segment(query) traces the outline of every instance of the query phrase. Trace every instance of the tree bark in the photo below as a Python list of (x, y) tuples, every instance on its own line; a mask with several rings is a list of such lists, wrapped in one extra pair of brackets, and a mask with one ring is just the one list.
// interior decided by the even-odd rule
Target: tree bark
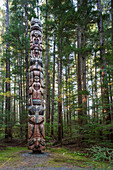
[(69, 88), (68, 90), (69, 92), (69, 136), (73, 135), (71, 134), (72, 130), (71, 123), (71, 106), (70, 108), (71, 102), (71, 97), (70, 92), (71, 94), (70, 87), (70, 65), (69, 56), (68, 59), (68, 74), (69, 86), (68, 84)]
[(27, 139), (28, 125), (27, 116), (28, 118), (28, 111), (29, 103), (28, 105), (29, 101), (29, 69), (28, 54), (28, 19), (27, 14), (28, 16), (27, 11), (27, 2), (25, 2), (25, 34), (26, 42), (25, 51), (25, 55), (26, 69), (26, 117), (25, 115), (26, 119), (26, 141)]
[[(87, 101), (86, 86), (86, 56), (85, 52), (83, 53), (82, 54), (82, 92), (83, 90), (82, 99), (82, 105), (83, 119), (84, 119), (83, 122), (86, 123), (87, 121), (86, 117), (87, 115)], [(84, 50), (85, 47), (85, 27), (83, 24), (81, 31), (81, 45)], [(84, 0), (82, 4), (84, 5), (87, 5)], [(84, 20), (84, 17), (83, 18)]]
[(109, 123), (111, 120), (109, 105), (109, 98), (108, 91), (107, 76), (106, 65), (106, 61), (104, 56), (105, 52), (104, 43), (104, 39), (103, 24), (102, 17), (101, 4), (101, 0), (97, 0), (97, 4), (98, 16), (98, 29), (99, 33), (100, 45), (100, 57), (102, 64), (101, 68), (102, 70), (101, 77), (102, 75), (102, 88), (103, 104), (103, 118), (106, 123)]
[(111, 10), (112, 22), (112, 53), (113, 51), (113, 0), (111, 0)]
[(53, 76), (52, 89), (52, 105), (51, 118), (51, 134), (53, 137), (54, 133), (53, 128), (54, 114), (54, 96), (55, 82), (55, 45), (56, 45), (55, 41), (56, 39), (54, 34), (54, 46), (53, 59)]
[[(8, 138), (12, 136), (11, 132), (10, 121), (10, 63), (9, 48), (9, 42), (7, 38), (6, 40), (6, 95), (7, 93), (6, 97), (5, 110), (5, 138)], [(9, 24), (9, 9), (8, 0), (6, 0), (6, 34), (8, 34)], [(9, 96), (8, 94), (9, 92)]]
[(45, 37), (46, 41), (45, 50), (45, 77), (46, 81), (45, 86), (46, 90), (45, 94), (46, 106), (46, 124), (47, 122), (46, 131), (47, 136), (48, 134), (49, 129), (50, 117), (50, 103), (49, 88), (49, 81), (48, 66), (49, 61), (48, 50), (48, 26), (47, 22), (48, 8), (48, 1), (46, 0), (46, 33)]
[[(78, 62), (77, 67), (78, 65), (77, 70), (77, 78), (78, 92), (78, 118), (79, 124), (82, 124), (81, 117), (82, 119), (82, 93), (81, 95), (82, 90), (81, 77), (82, 72), (81, 71), (81, 64), (82, 66), (81, 59), (81, 55), (79, 51), (78, 56)], [(78, 48), (81, 48), (81, 29), (79, 24), (78, 27)]]
[(62, 114), (62, 32), (60, 29), (61, 33), (60, 31), (59, 35), (60, 33), (59, 38), (59, 45), (58, 46), (59, 50), (58, 48), (59, 53), (58, 60), (58, 140), (62, 145), (62, 137), (63, 133), (63, 129)]
[(97, 92), (97, 69), (96, 56), (96, 51), (95, 54), (95, 112), (97, 121), (98, 123), (98, 106), (97, 97), (98, 99)]
[[(113, 0), (111, 0), (111, 9), (112, 21), (112, 55), (113, 53)], [(113, 119), (113, 104), (111, 107), (111, 113), (112, 111), (111, 116), (112, 121)], [(111, 95), (111, 104), (113, 100), (113, 98), (111, 92), (110, 93)], [(110, 92), (111, 91), (111, 87), (110, 85)]]
[(68, 82), (67, 84), (68, 79), (68, 75), (67, 70), (68, 72), (67, 67), (66, 65), (66, 112), (67, 124), (67, 128), (69, 124), (69, 117), (68, 104)]

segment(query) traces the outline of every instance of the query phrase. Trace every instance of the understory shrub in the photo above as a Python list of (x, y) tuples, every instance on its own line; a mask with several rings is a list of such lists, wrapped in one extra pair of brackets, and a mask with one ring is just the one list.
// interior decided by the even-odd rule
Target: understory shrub
[(93, 159), (99, 161), (110, 161), (108, 162), (113, 163), (113, 149), (107, 148), (108, 147), (103, 147), (95, 145), (93, 147), (89, 149)]

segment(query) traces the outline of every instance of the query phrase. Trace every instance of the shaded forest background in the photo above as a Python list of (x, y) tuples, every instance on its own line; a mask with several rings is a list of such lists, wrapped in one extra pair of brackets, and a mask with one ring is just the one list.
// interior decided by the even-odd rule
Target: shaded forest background
[(47, 0), (39, 3), (37, 0), (10, 0), (6, 0), (4, 3), (6, 7), (0, 9), (0, 81), (0, 138), (13, 139), (11, 138), (22, 139), (26, 139), (27, 137), (28, 94), (29, 84), (28, 86), (29, 78), (28, 74), (29, 68), (30, 40), (30, 22), (32, 17), (37, 17), (36, 12), (42, 21), (43, 35), (43, 59), (44, 81), (45, 90), (44, 94), (46, 139), (51, 139), (58, 142), (67, 144), (71, 143), (75, 143), (79, 146), (84, 144), (89, 145), (97, 144), (112, 147), (113, 137), (113, 1), (107, 0), (80, 0), (76, 1), (70, 0)]

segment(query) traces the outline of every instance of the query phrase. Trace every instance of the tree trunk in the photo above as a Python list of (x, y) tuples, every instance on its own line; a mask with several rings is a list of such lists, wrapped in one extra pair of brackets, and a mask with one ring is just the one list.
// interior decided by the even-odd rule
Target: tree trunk
[(47, 122), (46, 131), (47, 136), (48, 134), (49, 129), (50, 117), (50, 99), (49, 92), (50, 94), (49, 89), (49, 81), (48, 66), (49, 61), (48, 50), (48, 26), (47, 22), (48, 8), (48, 1), (46, 0), (46, 38), (45, 53), (45, 77), (46, 81), (45, 86), (46, 92), (45, 93), (46, 107), (46, 124)]
[(113, 52), (113, 0), (111, 0), (111, 10), (112, 22), (112, 54)]
[[(81, 121), (82, 117), (82, 93), (81, 95), (82, 90), (81, 77), (82, 72), (81, 71), (81, 64), (82, 66), (81, 59), (81, 54), (79, 51), (78, 56), (78, 62), (77, 67), (78, 65), (77, 70), (77, 78), (78, 92), (78, 118), (79, 124), (82, 124), (82, 119)], [(78, 48), (81, 48), (81, 29), (79, 24), (78, 27)]]
[(98, 99), (97, 92), (97, 69), (96, 56), (96, 51), (95, 54), (95, 112), (97, 121), (98, 123), (98, 106), (97, 97)]
[[(2, 110), (1, 116), (2, 116), (1, 120), (2, 126), (4, 123), (4, 102), (5, 104), (4, 100), (4, 96), (3, 95), (2, 101), (2, 105), (1, 108), (2, 106), (1, 112)], [(4, 83), (4, 78), (2, 76), (2, 91), (4, 94), (4, 85), (5, 81)]]
[(67, 84), (68, 79), (67, 66), (66, 67), (66, 109), (67, 117), (66, 115), (67, 121), (67, 128), (69, 124), (69, 117), (68, 104), (68, 89), (67, 91), (68, 87), (68, 82)]
[(51, 119), (51, 134), (53, 137), (54, 133), (53, 128), (54, 114), (54, 96), (55, 82), (55, 45), (56, 45), (55, 41), (56, 39), (54, 34), (54, 45), (53, 58), (53, 76), (52, 89), (52, 106)]
[[(24, 121), (26, 118), (26, 116), (24, 116), (22, 104), (22, 59), (20, 56), (19, 61), (19, 66), (21, 66), (19, 80), (20, 78), (19, 85), (19, 107), (20, 121), (20, 135), (22, 139), (23, 136), (23, 125), (25, 121)], [(22, 57), (22, 54), (21, 55)]]
[[(7, 93), (6, 97), (5, 110), (5, 138), (8, 138), (12, 136), (11, 132), (10, 121), (10, 58), (9, 54), (10, 56), (9, 51), (9, 42), (7, 38), (6, 40), (6, 95)], [(6, 34), (8, 34), (9, 24), (9, 11), (8, 0), (6, 0)], [(9, 92), (9, 96), (8, 94)]]
[(62, 145), (62, 139), (63, 129), (62, 114), (62, 31), (60, 30), (61, 31), (59, 37), (59, 42), (58, 49), (59, 53), (58, 60), (58, 140)]
[[(84, 119), (83, 122), (86, 123), (87, 121), (86, 117), (87, 115), (87, 101), (86, 86), (86, 56), (85, 52), (83, 53), (82, 54), (82, 79), (81, 77), (82, 81), (82, 92), (83, 90), (82, 99), (82, 105), (83, 119)], [(85, 27), (83, 24), (81, 31), (81, 45), (84, 50), (85, 47)], [(82, 3), (83, 5), (87, 5), (84, 0)], [(84, 15), (83, 18), (84, 20)]]
[(71, 102), (71, 98), (70, 100), (71, 97), (70, 92), (71, 94), (70, 87), (70, 65), (69, 56), (68, 59), (68, 74), (69, 86), (68, 84), (69, 88), (68, 91), (69, 89), (69, 136), (73, 135), (71, 134), (72, 130), (71, 123), (71, 106), (70, 108)]
[(26, 141), (27, 139), (28, 127), (28, 123), (27, 119), (28, 115), (28, 111), (29, 103), (28, 105), (29, 101), (29, 69), (28, 54), (28, 24), (27, 9), (27, 1), (25, 4), (25, 29), (26, 27), (25, 32), (26, 43), (25, 50), (25, 55), (26, 69), (26, 114), (25, 118), (26, 122)]
[[(111, 8), (112, 22), (112, 55), (113, 53), (113, 0), (111, 0)], [(113, 98), (111, 93), (110, 91), (111, 97), (111, 104), (112, 102), (111, 109), (111, 113), (112, 111), (111, 116), (112, 121), (113, 119), (113, 102), (112, 104)], [(111, 91), (111, 87), (110, 85), (110, 89)]]
[(14, 114), (14, 122), (16, 122), (16, 100), (15, 96), (16, 92), (16, 74), (14, 77), (14, 106), (13, 110)]
[(105, 52), (104, 43), (104, 39), (103, 24), (102, 17), (101, 4), (101, 0), (97, 0), (97, 4), (98, 16), (99, 17), (98, 20), (98, 29), (99, 33), (100, 45), (100, 56), (102, 64), (101, 70), (102, 68), (102, 87), (103, 103), (103, 114), (104, 120), (107, 124), (108, 123), (112, 120), (111, 119), (109, 105), (109, 98), (108, 91), (107, 76), (106, 65), (106, 61), (104, 56)]

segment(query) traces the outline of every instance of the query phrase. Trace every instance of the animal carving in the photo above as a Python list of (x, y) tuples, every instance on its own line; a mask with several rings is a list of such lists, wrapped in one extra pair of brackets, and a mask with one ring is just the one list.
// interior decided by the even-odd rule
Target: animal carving
[(28, 119), (28, 148), (34, 152), (40, 152), (44, 149), (45, 143), (45, 139), (44, 120), (44, 115), (43, 96), (43, 72), (42, 53), (42, 31), (41, 24), (40, 20), (39, 20), (35, 18), (31, 20), (30, 39), (30, 67), (29, 86), (29, 105), (28, 112), (29, 110)]

